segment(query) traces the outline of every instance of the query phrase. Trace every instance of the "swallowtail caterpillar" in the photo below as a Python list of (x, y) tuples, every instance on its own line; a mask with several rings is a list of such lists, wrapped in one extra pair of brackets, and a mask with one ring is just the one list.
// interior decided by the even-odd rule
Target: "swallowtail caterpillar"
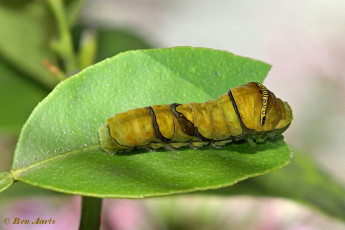
[(293, 118), (291, 109), (287, 102), (284, 102), (278, 98), (261, 83), (250, 82), (246, 84), (229, 90), (228, 93), (222, 95), (216, 99), (200, 103), (157, 105), (130, 110), (126, 112), (116, 114), (107, 120), (107, 124), (100, 127), (99, 131), (101, 146), (108, 153), (128, 152), (136, 148), (144, 148), (150, 150), (155, 150), (159, 148), (165, 148), (170, 150), (185, 146), (189, 146), (193, 148), (198, 148), (210, 144), (214, 147), (220, 147), (234, 141), (245, 140), (250, 144), (255, 146), (255, 143), (261, 143), (268, 139), (273, 140), (280, 136), (289, 126)]

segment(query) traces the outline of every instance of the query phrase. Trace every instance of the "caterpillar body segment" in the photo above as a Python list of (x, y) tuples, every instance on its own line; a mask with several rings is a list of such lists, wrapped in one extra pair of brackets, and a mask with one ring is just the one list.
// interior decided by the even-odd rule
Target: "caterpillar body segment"
[(170, 150), (186, 146), (197, 148), (210, 144), (215, 147), (220, 147), (234, 141), (245, 140), (252, 145), (256, 142), (260, 143), (268, 139), (274, 139), (287, 129), (292, 120), (292, 113), (291, 109), (287, 103), (277, 99), (273, 93), (260, 83), (250, 82), (246, 84), (232, 89), (227, 93), (222, 95), (214, 100), (207, 101), (203, 103), (197, 103), (161, 105), (155, 105), (131, 110), (121, 113), (116, 114), (107, 120), (107, 124), (103, 125), (99, 130), (100, 140), (102, 148), (109, 153), (125, 152), (133, 150), (135, 148), (145, 148), (150, 150), (154, 150), (160, 148), (165, 148)]

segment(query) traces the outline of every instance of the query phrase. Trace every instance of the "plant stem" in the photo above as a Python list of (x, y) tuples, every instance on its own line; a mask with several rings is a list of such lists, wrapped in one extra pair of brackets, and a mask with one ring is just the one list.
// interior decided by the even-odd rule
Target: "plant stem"
[(86, 0), (76, 0), (68, 2), (69, 6), (66, 10), (67, 14), (67, 20), (70, 27), (73, 26), (73, 25), (78, 18), (82, 7), (84, 4)]
[(47, 0), (48, 3), (54, 15), (58, 25), (59, 36), (59, 40), (54, 44), (54, 49), (55, 47), (56, 51), (62, 59), (66, 69), (67, 75), (68, 75), (72, 74), (78, 70), (78, 69), (74, 52), (72, 40), (68, 23), (64, 7), (64, 1), (58, 0)]
[(87, 197), (82, 196), (82, 201), (81, 216), (80, 221), (79, 230), (98, 230), (100, 226), (100, 220), (101, 208), (102, 200), (101, 198), (97, 198)]

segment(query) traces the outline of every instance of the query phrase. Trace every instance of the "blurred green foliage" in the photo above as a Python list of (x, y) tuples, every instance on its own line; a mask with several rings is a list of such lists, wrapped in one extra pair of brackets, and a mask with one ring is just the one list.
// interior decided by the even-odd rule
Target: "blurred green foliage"
[(267, 196), (291, 199), (302, 203), (325, 213), (330, 216), (336, 217), (345, 221), (345, 186), (340, 183), (316, 164), (311, 158), (304, 154), (295, 151), (291, 164), (281, 170), (259, 177), (252, 178), (244, 181), (233, 186), (216, 190), (206, 192), (211, 194), (226, 195), (238, 195)]
[(0, 107), (2, 111), (0, 114), (0, 133), (4, 135), (18, 135), (24, 123), (36, 105), (47, 95), (49, 91), (41, 87), (34, 82), (27, 78), (22, 76), (22, 74), (0, 59), (0, 103)]

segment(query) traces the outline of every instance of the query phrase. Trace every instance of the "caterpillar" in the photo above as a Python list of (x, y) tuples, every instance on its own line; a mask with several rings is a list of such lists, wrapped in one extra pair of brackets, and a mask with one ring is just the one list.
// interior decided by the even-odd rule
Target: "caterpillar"
[(152, 151), (161, 148), (171, 150), (185, 146), (189, 146), (193, 148), (198, 148), (210, 144), (214, 147), (219, 148), (224, 145), (236, 141), (244, 140), (254, 147), (256, 143), (262, 143), (268, 140), (274, 140), (284, 132), (289, 126), (293, 118), (292, 111), (288, 103), (278, 98), (261, 83), (254, 82), (250, 82), (243, 85), (231, 89), (226, 93), (214, 100), (210, 100), (203, 103), (197, 103), (181, 104), (175, 103), (168, 105), (155, 105), (131, 110), (121, 113), (116, 114), (107, 120), (107, 124), (101, 126), (99, 130), (100, 143), (103, 150), (109, 153), (128, 152), (136, 148), (144, 148)]

